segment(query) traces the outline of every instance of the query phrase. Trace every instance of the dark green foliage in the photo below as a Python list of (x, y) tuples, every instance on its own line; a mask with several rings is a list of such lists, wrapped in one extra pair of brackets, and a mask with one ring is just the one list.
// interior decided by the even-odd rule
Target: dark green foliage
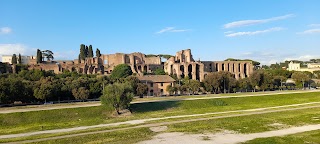
[(78, 62), (80, 65), (81, 61), (81, 58), (79, 53), (78, 58)]
[(92, 45), (89, 45), (88, 53), (88, 57), (91, 58), (94, 56), (93, 53)]
[(16, 54), (13, 54), (11, 62), (13, 64), (17, 64), (17, 58)]
[(74, 88), (72, 91), (73, 96), (78, 100), (84, 100), (88, 98), (89, 96), (89, 89), (88, 91), (85, 87), (81, 87), (79, 88)]
[(21, 55), (19, 52), (18, 59), (18, 63), (21, 64), (22, 64), (22, 60)]
[(87, 58), (89, 53), (89, 49), (87, 45), (85, 47), (85, 58)]
[(236, 80), (234, 77), (234, 75), (229, 72), (223, 71), (219, 71), (221, 72), (216, 72), (210, 73), (206, 76), (203, 82), (206, 90), (210, 92), (216, 93), (223, 92), (233, 92), (233, 88), (237, 87), (236, 86), (237, 81)]
[(100, 51), (97, 47), (96, 52), (96, 57), (100, 57), (101, 55)]
[(137, 86), (136, 91), (138, 96), (142, 97), (143, 95), (147, 94), (148, 90), (148, 86), (146, 84), (138, 83)]
[(165, 69), (157, 68), (154, 72), (155, 75), (166, 75), (165, 71), (163, 70)]
[(115, 80), (116, 79), (124, 78), (128, 76), (132, 75), (132, 71), (130, 66), (126, 64), (120, 64), (116, 66), (115, 67), (111, 73), (110, 78)]
[(128, 108), (133, 98), (134, 94), (133, 95), (133, 90), (130, 84), (128, 83), (113, 83), (115, 84), (110, 85), (112, 84), (107, 85), (104, 89), (105, 89), (100, 99), (101, 99), (102, 104), (106, 106), (108, 110), (109, 109), (115, 109), (115, 111), (119, 114), (120, 114), (120, 110)]
[(42, 53), (43, 59), (44, 57), (47, 58), (47, 61), (53, 60), (55, 58), (53, 57), (54, 53), (50, 50), (46, 50), (42, 51)]
[(86, 53), (85, 46), (86, 45), (82, 44), (80, 46), (80, 59), (83, 60), (86, 58)]
[(41, 50), (37, 49), (37, 63), (41, 63), (42, 61), (42, 54)]

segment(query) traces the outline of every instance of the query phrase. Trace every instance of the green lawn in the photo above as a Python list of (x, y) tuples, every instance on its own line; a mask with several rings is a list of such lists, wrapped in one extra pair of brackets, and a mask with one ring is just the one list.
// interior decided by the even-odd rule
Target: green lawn
[(137, 119), (168, 116), (187, 114), (194, 114), (210, 112), (219, 112), (223, 111), (247, 109), (266, 107), (312, 102), (316, 102), (320, 101), (320, 92), (314, 92), (312, 93), (290, 94), (276, 95), (272, 95), (257, 97), (230, 98), (222, 99), (195, 100), (191, 101), (178, 101), (164, 102), (142, 103), (132, 105), (133, 115), (128, 117), (114, 118), (109, 116), (110, 114), (104, 110), (102, 106), (80, 108), (60, 109), (55, 110), (39, 111), (17, 113), (5, 114), (0, 114), (0, 135), (25, 132), (64, 128), (105, 123), (109, 123)]
[(280, 137), (279, 137), (261, 138), (252, 140), (244, 143), (242, 144), (319, 144), (320, 142), (320, 130), (315, 130), (317, 131), (313, 131), (301, 133), (291, 135)]
[[(313, 109), (309, 109), (281, 112), (247, 116), (236, 117), (219, 119), (191, 122), (168, 125), (169, 129), (165, 132), (173, 132), (196, 133), (206, 133), (217, 132), (223, 130), (228, 130), (235, 131), (241, 133), (252, 133), (263, 132), (273, 130), (282, 129), (291, 126), (299, 126), (309, 124), (319, 124), (320, 122), (313, 119), (315, 116), (319, 116), (320, 112), (320, 108)], [(150, 139), (152, 136), (158, 134), (150, 131), (146, 128), (140, 128), (138, 129), (134, 129), (123, 131), (118, 131), (106, 133), (95, 134), (87, 135), (79, 137), (74, 137), (62, 139), (45, 141), (39, 142), (40, 143), (73, 143), (71, 142), (80, 143), (131, 143), (141, 141), (146, 139)], [(308, 140), (312, 142), (319, 143), (319, 137), (320, 131), (314, 131), (316, 132), (311, 132), (289, 136), (283, 138), (279, 137), (263, 139), (256, 139), (247, 143), (263, 143), (267, 144), (280, 143), (296, 143), (295, 139), (299, 143)], [(279, 123), (284, 124), (282, 127), (274, 127), (269, 124)]]

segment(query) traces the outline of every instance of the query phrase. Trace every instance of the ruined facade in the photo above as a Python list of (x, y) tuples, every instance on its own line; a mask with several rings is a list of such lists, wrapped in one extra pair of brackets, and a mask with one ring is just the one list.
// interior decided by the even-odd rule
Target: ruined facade
[(153, 57), (146, 57), (146, 55), (141, 53), (133, 53), (129, 54), (118, 53), (114, 54), (101, 55), (100, 57), (88, 58), (84, 60), (80, 60), (80, 64), (78, 58), (73, 61), (56, 61), (44, 62), (37, 65), (36, 60), (30, 60), (29, 66), (30, 65), (29, 69), (37, 69), (49, 71), (53, 71), (55, 73), (61, 73), (66, 70), (71, 71), (75, 71), (82, 74), (102, 74), (107, 75), (111, 73), (115, 66), (122, 64), (128, 64), (131, 68), (133, 72), (139, 75), (143, 75), (143, 73), (149, 73), (153, 72), (156, 68), (162, 68), (163, 70), (163, 65), (161, 61), (161, 58), (157, 56)]
[(164, 70), (170, 75), (175, 75), (179, 78), (183, 78), (187, 76), (191, 79), (202, 81), (209, 72), (212, 72), (227, 71), (233, 74), (234, 74), (235, 78), (238, 79), (248, 77), (252, 74), (254, 67), (251, 61), (194, 61), (190, 49), (186, 49), (188, 50), (184, 50), (177, 52), (175, 57), (171, 57), (164, 65)]
[(71, 71), (75, 71), (82, 74), (97, 74), (108, 75), (113, 71), (114, 67), (120, 64), (126, 64), (130, 66), (133, 72), (140, 76), (144, 75), (146, 73), (150, 73), (154, 72), (157, 68), (163, 69), (169, 75), (175, 75), (179, 78), (183, 78), (187, 76), (191, 79), (203, 81), (206, 75), (211, 72), (227, 71), (233, 74), (237, 80), (238, 79), (248, 77), (252, 74), (254, 67), (251, 61), (196, 61), (194, 60), (190, 49), (188, 49), (177, 52), (176, 55), (170, 58), (165, 62), (163, 63), (160, 57), (158, 56), (147, 57), (145, 54), (137, 52), (129, 54), (120, 53), (101, 55), (100, 57), (88, 58), (80, 61), (76, 59), (72, 61), (49, 61), (38, 64), (36, 63), (36, 59), (29, 59), (29, 69), (37, 69), (49, 71), (53, 71), (55, 73), (61, 73), (66, 70)]

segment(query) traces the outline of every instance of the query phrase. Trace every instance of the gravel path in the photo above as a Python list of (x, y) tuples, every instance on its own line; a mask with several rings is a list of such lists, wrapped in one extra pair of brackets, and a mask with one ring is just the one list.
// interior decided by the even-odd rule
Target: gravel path
[[(314, 90), (310, 91), (306, 90), (307, 91), (295, 91), (275, 92), (267, 92), (262, 94), (258, 94), (231, 96), (212, 96), (196, 98), (185, 98), (173, 97), (172, 99), (158, 100), (152, 100), (142, 101), (132, 102), (132, 104), (137, 103), (157, 102), (173, 101), (192, 100), (211, 99), (218, 99), (229, 98), (233, 98), (238, 97), (236, 98), (246, 97), (265, 96), (269, 95), (286, 94), (302, 93), (319, 92), (320, 90)], [(16, 109), (10, 109), (0, 108), (0, 114), (14, 113), (21, 112), (39, 111), (44, 110), (49, 110), (62, 109), (71, 108), (90, 107), (95, 106), (99, 106), (102, 104), (99, 102), (93, 102), (91, 103), (83, 103), (68, 105), (59, 105), (55, 106), (54, 104), (49, 106), (50, 105), (41, 105), (37, 107), (28, 107), (24, 108), (20, 107)]]
[[(247, 113), (237, 114), (232, 114), (228, 115), (211, 117), (203, 118), (198, 118), (183, 120), (171, 121), (167, 122), (163, 122), (148, 124), (141, 125), (130, 127), (122, 128), (107, 130), (98, 131), (81, 133), (77, 134), (72, 134), (68, 135), (45, 138), (34, 140), (30, 140), (18, 142), (13, 142), (16, 143), (20, 143), (37, 142), (41, 141), (59, 139), (78, 136), (82, 136), (92, 134), (94, 134), (110, 132), (122, 130), (126, 130), (130, 129), (148, 127), (153, 127), (167, 125), (181, 123), (197, 121), (216, 119), (235, 117), (261, 114), (278, 112), (289, 111), (305, 109), (315, 108), (319, 108), (320, 106), (320, 105), (317, 105), (313, 106), (297, 107), (285, 109), (280, 109), (272, 110), (273, 109), (277, 107), (272, 107), (272, 109), (254, 109), (247, 110), (231, 111), (232, 112), (245, 112)], [(124, 122), (109, 124), (105, 124), (90, 126), (86, 126), (74, 128), (62, 129), (44, 131), (25, 133), (21, 134), (3, 135), (0, 136), (0, 139), (11, 138), (29, 136), (40, 134), (59, 133), (64, 132), (68, 132), (85, 129), (92, 128), (111, 126), (115, 126), (123, 124), (140, 124), (153, 120), (160, 120), (165, 118), (154, 118), (152, 119), (148, 119), (136, 120)], [(174, 116), (170, 117), (166, 117), (167, 119), (172, 118), (183, 117), (181, 116)], [(195, 116), (193, 115), (185, 115), (185, 117), (191, 116)], [(291, 107), (294, 105), (290, 105), (287, 107)], [(220, 115), (221, 112), (216, 113)], [(284, 108), (284, 106), (281, 106), (281, 108)], [(303, 104), (299, 104), (300, 106)], [(213, 114), (215, 113), (211, 113), (209, 114)]]

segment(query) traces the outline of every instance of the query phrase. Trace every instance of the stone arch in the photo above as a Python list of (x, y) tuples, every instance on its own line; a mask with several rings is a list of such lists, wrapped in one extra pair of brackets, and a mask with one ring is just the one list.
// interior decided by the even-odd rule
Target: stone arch
[(184, 65), (180, 65), (180, 68), (181, 78), (184, 78), (185, 77), (184, 70)]
[(189, 79), (193, 79), (192, 76), (192, 65), (190, 63), (188, 66), (188, 75)]
[(222, 63), (222, 71), (225, 71), (225, 65), (226, 64)]
[(196, 73), (195, 71), (196, 75), (196, 80), (200, 80), (200, 67), (197, 63), (196, 65)]
[(146, 65), (144, 65), (143, 70), (143, 72), (147, 72), (148, 69)]
[(248, 77), (247, 72), (247, 63), (244, 63), (243, 69), (244, 73), (244, 77)]

